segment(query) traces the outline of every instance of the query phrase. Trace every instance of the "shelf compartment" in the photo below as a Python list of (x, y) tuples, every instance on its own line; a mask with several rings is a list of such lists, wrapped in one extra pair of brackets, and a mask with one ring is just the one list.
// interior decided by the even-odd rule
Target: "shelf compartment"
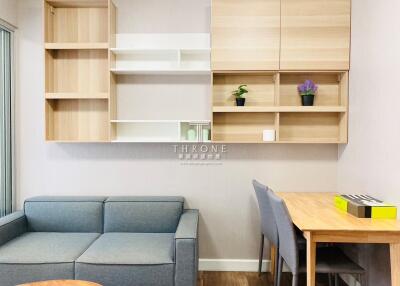
[(74, 50), (72, 49), (108, 49), (109, 44), (106, 42), (104, 43), (45, 43), (45, 49), (51, 50), (53, 49), (57, 50), (66, 49)]
[(177, 142), (180, 140), (179, 127), (179, 121), (171, 120), (164, 120), (160, 121), (154, 120), (112, 120), (111, 122), (116, 125), (116, 137), (112, 142)]
[(282, 106), (301, 106), (301, 97), (298, 92), (297, 86), (308, 79), (313, 80), (318, 86), (318, 90), (315, 99), (314, 106), (347, 106), (348, 84), (348, 72), (281, 72), (280, 74), (280, 91), (279, 104)]
[(46, 62), (46, 93), (104, 93), (108, 92), (108, 54), (107, 50), (46, 50), (45, 60)]
[[(180, 122), (180, 142), (193, 142), (191, 143), (198, 142), (209, 142), (211, 139), (211, 130), (210, 121), (184, 121)], [(188, 134), (189, 130), (193, 130), (195, 137), (194, 139), (190, 139), (188, 138)], [(203, 139), (203, 130), (207, 130), (208, 135), (207, 139)]]
[(279, 83), (276, 73), (260, 72), (256, 73), (213, 73), (213, 106), (236, 106), (235, 98), (232, 94), (233, 90), (237, 89), (239, 85), (246, 84), (248, 87), (249, 93), (246, 94), (246, 106), (274, 106), (276, 101), (277, 91), (277, 86)]
[(108, 42), (108, 15), (107, 3), (104, 1), (45, 1), (45, 43), (103, 43)]
[(213, 112), (270, 112), (346, 112), (347, 108), (344, 106), (213, 106)]
[(108, 99), (108, 93), (46, 93), (45, 96), (46, 99)]
[(219, 142), (255, 143), (264, 143), (263, 138), (263, 130), (268, 129), (275, 129), (275, 123), (276, 113), (213, 113), (213, 120), (212, 141)]
[(347, 113), (336, 113), (332, 112), (330, 113), (280, 113), (280, 117), (279, 132), (280, 142), (285, 143), (291, 142), (296, 143), (347, 143), (347, 126), (346, 122), (347, 118)]
[(119, 70), (122, 71), (148, 71), (179, 70), (179, 52), (174, 50), (158, 50), (148, 51), (138, 50), (134, 52), (128, 53), (117, 54), (115, 60), (115, 68), (111, 71), (115, 72)]
[(110, 49), (113, 54), (111, 72), (118, 74), (153, 74), (157, 75), (170, 74), (189, 74), (193, 75), (200, 74), (210, 74), (210, 55), (209, 34), (195, 33), (192, 34), (186, 33), (180, 34), (116, 34), (116, 46)]
[(51, 141), (68, 141), (72, 142), (76, 141), (83, 142), (101, 142), (108, 141), (109, 137), (108, 122), (108, 100), (102, 99), (46, 99), (46, 140)]

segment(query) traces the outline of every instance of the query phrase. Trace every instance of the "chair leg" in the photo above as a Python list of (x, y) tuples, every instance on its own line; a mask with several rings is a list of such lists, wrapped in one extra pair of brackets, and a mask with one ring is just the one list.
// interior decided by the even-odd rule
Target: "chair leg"
[(298, 284), (298, 274), (293, 274), (292, 279), (292, 286), (297, 286)]
[(259, 251), (259, 263), (258, 272), (259, 276), (261, 275), (262, 265), (264, 245), (264, 234), (261, 234), (260, 248)]
[(336, 286), (340, 285), (337, 283), (339, 283), (338, 278), (338, 274), (334, 274), (335, 286)]
[(278, 270), (275, 286), (280, 286), (281, 284), (281, 279), (283, 263), (283, 259), (279, 254), (278, 265)]
[(359, 282), (361, 286), (365, 286), (366, 285), (365, 282), (365, 274), (359, 274), (358, 279), (359, 277)]
[(275, 259), (274, 276), (274, 285), (277, 285), (277, 280), (279, 275), (280, 277), (279, 268), (279, 264), (278, 266), (280, 257), (279, 254), (279, 249), (280, 248), (276, 247), (275, 254)]
[(328, 282), (329, 284), (327, 285), (332, 286), (332, 275), (330, 272), (328, 275)]

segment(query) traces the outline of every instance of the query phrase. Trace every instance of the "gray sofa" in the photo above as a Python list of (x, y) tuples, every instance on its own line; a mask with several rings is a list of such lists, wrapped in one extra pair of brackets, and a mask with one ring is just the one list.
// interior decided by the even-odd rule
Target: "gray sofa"
[(36, 197), (25, 201), (23, 210), (0, 219), (0, 286), (12, 286), (27, 282), (60, 279), (71, 279), (92, 281), (107, 286), (115, 285), (119, 286), (166, 285), (185, 286), (196, 285), (198, 262), (198, 210), (184, 210), (184, 202), (182, 197)]

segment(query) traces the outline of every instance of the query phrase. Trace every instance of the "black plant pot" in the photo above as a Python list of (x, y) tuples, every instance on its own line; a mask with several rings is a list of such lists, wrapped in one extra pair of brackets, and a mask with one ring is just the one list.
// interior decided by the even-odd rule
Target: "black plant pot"
[(236, 98), (236, 102), (237, 106), (244, 106), (245, 105), (245, 101), (246, 99), (241, 97), (240, 98)]
[(302, 98), (302, 105), (305, 106), (313, 106), (314, 102), (314, 95), (303, 95), (301, 96)]

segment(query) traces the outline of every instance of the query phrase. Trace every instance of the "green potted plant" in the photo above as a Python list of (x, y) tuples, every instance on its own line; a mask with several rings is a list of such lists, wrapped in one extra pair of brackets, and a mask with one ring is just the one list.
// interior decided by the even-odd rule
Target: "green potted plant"
[(232, 95), (234, 95), (236, 99), (236, 102), (237, 106), (244, 106), (246, 98), (245, 100), (244, 94), (248, 93), (247, 85), (240, 85), (237, 89), (232, 92)]
[(298, 91), (300, 95), (302, 98), (302, 105), (305, 106), (313, 106), (314, 102), (314, 98), (316, 93), (318, 89), (318, 86), (311, 80), (306, 80), (304, 83), (299, 85), (298, 87)]

